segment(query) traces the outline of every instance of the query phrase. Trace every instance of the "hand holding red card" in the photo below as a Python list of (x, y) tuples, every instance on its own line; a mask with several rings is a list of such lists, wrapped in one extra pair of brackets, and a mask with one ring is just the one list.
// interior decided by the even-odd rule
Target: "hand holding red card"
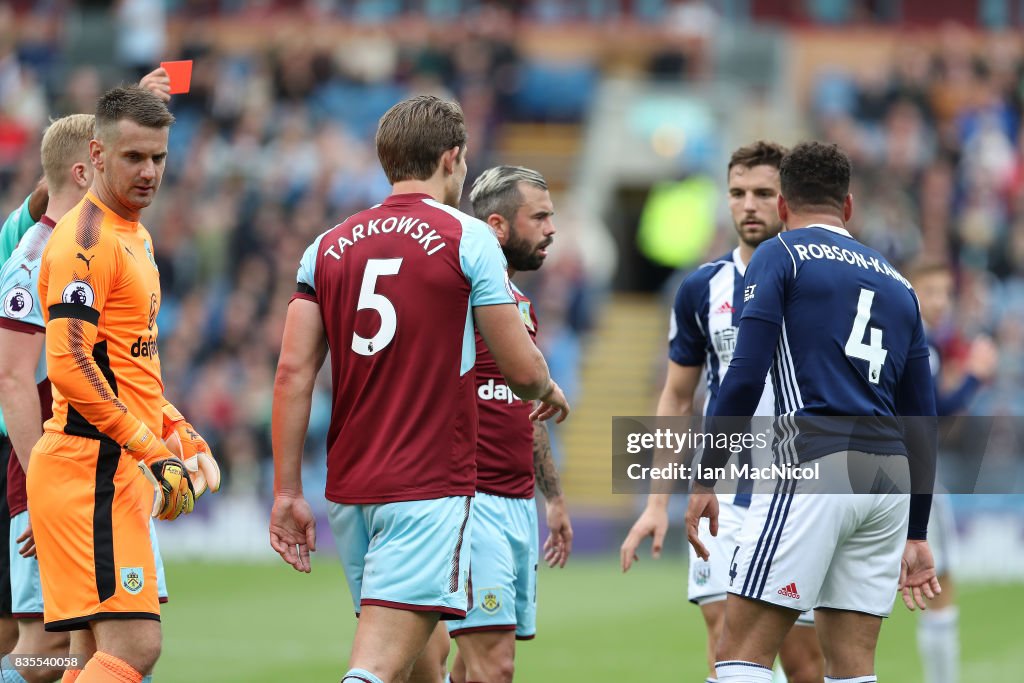
[(192, 70), (193, 60), (183, 60), (181, 61), (171, 61), (161, 62), (160, 66), (166, 71), (170, 79), (170, 94), (184, 94), (189, 92)]

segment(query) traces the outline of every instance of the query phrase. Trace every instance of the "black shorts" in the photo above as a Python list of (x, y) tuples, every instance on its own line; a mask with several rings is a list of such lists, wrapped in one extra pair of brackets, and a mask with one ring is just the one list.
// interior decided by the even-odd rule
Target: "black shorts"
[(12, 613), (12, 597), (10, 563), (10, 515), (7, 497), (7, 471), (9, 458), (12, 454), (12, 446), (9, 438), (3, 434), (0, 438), (0, 545), (0, 588), (0, 617), (10, 617)]

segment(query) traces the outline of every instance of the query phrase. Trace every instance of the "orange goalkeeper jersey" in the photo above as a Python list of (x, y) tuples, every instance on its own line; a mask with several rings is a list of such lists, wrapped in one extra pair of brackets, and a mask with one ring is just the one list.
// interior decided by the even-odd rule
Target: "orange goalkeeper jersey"
[(158, 436), (162, 431), (163, 388), (157, 345), (158, 332), (156, 320), (161, 298), (159, 277), (149, 233), (139, 222), (126, 221), (108, 208), (91, 191), (58, 222), (42, 256), (38, 285), (46, 322), (46, 348), (48, 371), (53, 390), (53, 417), (45, 423), (44, 430), (125, 444), (137, 431), (140, 419)]

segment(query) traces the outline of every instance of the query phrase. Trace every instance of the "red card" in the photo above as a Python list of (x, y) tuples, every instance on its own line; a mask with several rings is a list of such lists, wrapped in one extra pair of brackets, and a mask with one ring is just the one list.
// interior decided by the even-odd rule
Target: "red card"
[(175, 61), (161, 62), (160, 66), (168, 73), (170, 80), (170, 94), (182, 94), (189, 93), (193, 61), (191, 60), (184, 60), (182, 61)]

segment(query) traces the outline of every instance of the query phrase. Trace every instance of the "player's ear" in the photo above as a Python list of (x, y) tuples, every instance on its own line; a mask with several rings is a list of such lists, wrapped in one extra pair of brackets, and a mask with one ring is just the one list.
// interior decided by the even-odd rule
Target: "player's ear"
[(510, 231), (510, 224), (504, 217), (496, 213), (492, 213), (487, 217), (486, 222), (490, 226), (500, 245), (504, 247), (507, 243)]
[(446, 177), (454, 173), (459, 161), (460, 147), (457, 146), (445, 151), (442, 155), (442, 163), (443, 175)]
[(852, 194), (847, 194), (844, 201), (843, 212), (844, 222), (849, 222), (852, 216), (853, 212), (853, 199)]
[(93, 138), (89, 144), (90, 162), (92, 163), (93, 167), (99, 170), (103, 170), (103, 144), (99, 139)]
[(789, 212), (788, 205), (783, 195), (779, 193), (777, 203), (778, 214), (780, 219), (784, 224), (788, 222), (788, 218)]
[(74, 183), (83, 188), (87, 188), (89, 185), (89, 176), (88, 169), (85, 163), (80, 162), (73, 165), (70, 170), (72, 178)]

